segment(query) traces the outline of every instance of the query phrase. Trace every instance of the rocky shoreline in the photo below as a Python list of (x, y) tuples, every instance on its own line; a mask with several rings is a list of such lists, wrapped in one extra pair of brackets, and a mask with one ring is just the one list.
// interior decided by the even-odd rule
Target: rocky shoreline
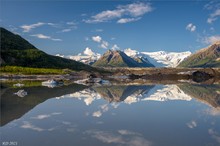
[[(106, 71), (105, 73), (93, 72), (84, 71), (69, 73), (71, 74), (53, 75), (33, 75), (11, 74), (4, 74), (0, 75), (0, 80), (47, 80), (51, 79), (60, 80), (70, 80), (85, 79), (92, 75), (95, 79), (96, 77), (105, 79), (114, 80), (118, 78), (119, 77), (122, 82), (126, 82), (128, 79), (130, 83), (131, 82), (138, 79), (143, 80), (147, 80), (151, 82), (155, 81), (156, 82), (167, 81), (171, 82), (182, 81), (186, 81), (191, 80), (195, 82), (203, 82), (209, 80), (215, 81), (219, 81), (220, 79), (220, 69), (218, 68), (195, 68), (191, 69), (187, 68), (101, 68)], [(124, 76), (124, 80), (120, 78), (122, 76)]]

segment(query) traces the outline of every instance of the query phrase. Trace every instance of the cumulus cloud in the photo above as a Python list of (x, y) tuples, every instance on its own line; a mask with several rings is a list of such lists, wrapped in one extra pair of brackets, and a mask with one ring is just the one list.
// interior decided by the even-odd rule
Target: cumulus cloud
[(220, 41), (220, 35), (213, 35), (215, 36), (210, 36), (202, 38), (202, 42), (206, 44), (212, 44), (217, 42)]
[(94, 55), (94, 53), (88, 46), (84, 51), (83, 53), (86, 55), (90, 56)]
[(100, 36), (93, 36), (92, 39), (94, 41), (100, 43), (102, 39)]
[(191, 23), (190, 23), (186, 26), (186, 30), (188, 30), (192, 32), (194, 32), (196, 30), (196, 26)]
[(93, 36), (92, 39), (93, 41), (99, 43), (101, 48), (106, 49), (108, 48), (109, 44), (107, 41), (101, 40), (103, 39), (99, 36)]
[(40, 39), (48, 39), (54, 41), (63, 41), (60, 39), (50, 37), (52, 36), (48, 36), (41, 34), (34, 34), (30, 36), (36, 37)]
[(137, 17), (139, 18), (122, 18), (117, 21), (117, 23), (124, 24), (124, 23), (133, 22), (137, 21), (141, 19), (141, 17)]
[(141, 3), (135, 3), (124, 5), (120, 5), (115, 8), (117, 9), (103, 11), (93, 16), (89, 19), (87, 20), (83, 20), (87, 23), (94, 23), (107, 22), (111, 20), (117, 19), (121, 19), (119, 18), (126, 16), (133, 17), (131, 18), (125, 18), (119, 21), (120, 22), (130, 22), (135, 21), (133, 20), (137, 18), (135, 17), (139, 17), (145, 14), (152, 11), (153, 9), (149, 3), (145, 3), (139, 2)]

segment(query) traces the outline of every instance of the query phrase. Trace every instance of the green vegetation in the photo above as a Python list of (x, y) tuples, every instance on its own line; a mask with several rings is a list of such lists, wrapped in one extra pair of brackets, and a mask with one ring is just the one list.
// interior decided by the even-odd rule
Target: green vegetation
[(84, 64), (76, 61), (46, 54), (45, 52), (41, 51), (24, 39), (20, 36), (14, 34), (7, 30), (3, 28), (0, 28), (1, 34), (1, 50), (0, 65), (3, 66), (7, 65), (12, 66), (17, 66), (43, 68), (63, 69), (68, 68), (74, 70), (85, 70), (90, 71), (95, 69), (90, 66)]
[(199, 51), (192, 55), (187, 58), (179, 64), (179, 67), (205, 67), (203, 68), (210, 67), (220, 67), (220, 59), (219, 61), (220, 55), (220, 44), (218, 43), (219, 44), (214, 44), (207, 48)]
[[(17, 88), (32, 87), (37, 87), (42, 86), (42, 81), (34, 80), (9, 80), (5, 81), (1, 81), (1, 84), (3, 84), (7, 87), (13, 88)], [(18, 83), (23, 84), (23, 86), (21, 87), (15, 86), (13, 85)]]
[(47, 74), (64, 74), (68, 73), (68, 70), (60, 69), (55, 69), (39, 68), (33, 68), (27, 67), (11, 66), (2, 66), (4, 67), (0, 67), (0, 70), (1, 74), (4, 73), (20, 74), (29, 75), (38, 75), (42, 74), (40, 75)]
[(185, 93), (199, 100), (201, 100), (208, 103), (212, 106), (215, 107), (219, 107), (220, 105), (220, 101), (219, 94), (220, 86), (219, 84), (209, 85), (199, 85), (187, 84), (183, 84), (181, 85), (177, 85), (181, 88), (180, 89), (184, 91), (184, 93)]

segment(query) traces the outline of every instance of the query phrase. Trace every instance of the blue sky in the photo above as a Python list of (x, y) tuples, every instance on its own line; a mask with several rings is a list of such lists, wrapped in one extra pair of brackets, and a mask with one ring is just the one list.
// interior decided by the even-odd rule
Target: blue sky
[(137, 50), (150, 52), (163, 50), (179, 52), (184, 51), (195, 51), (209, 45), (215, 41), (220, 39), (220, 1), (172, 1), (167, 2), (159, 1), (85, 1), (53, 1), (49, 0), (45, 1), (41, 1), (3, 0), (1, 3), (1, 10), (0, 20), (1, 26), (15, 33), (17, 33), (29, 41), (38, 48), (50, 54), (75, 55), (82, 52), (87, 47), (91, 48), (94, 52), (103, 53), (108, 49), (124, 49), (129, 48)]

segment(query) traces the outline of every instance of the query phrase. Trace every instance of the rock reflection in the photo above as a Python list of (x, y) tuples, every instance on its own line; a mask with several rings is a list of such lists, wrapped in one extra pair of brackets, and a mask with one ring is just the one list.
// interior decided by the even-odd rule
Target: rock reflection
[(194, 84), (196, 85), (190, 84), (181, 84), (183, 85), (178, 85), (181, 90), (185, 93), (194, 98), (211, 106), (212, 107), (219, 109), (218, 107), (220, 107), (220, 95), (219, 93), (220, 89), (220, 85), (206, 85)]
[[(181, 85), (163, 85), (158, 86), (152, 85), (115, 85), (109, 86), (89, 87), (73, 84), (73, 85), (58, 87), (56, 89), (52, 89), (43, 87), (34, 87), (24, 88), (29, 94), (23, 98), (19, 98), (13, 93), (18, 89), (4, 88), (1, 97), (1, 126), (2, 126), (15, 119), (19, 118), (37, 105), (47, 100), (48, 99), (56, 97), (56, 99), (69, 98), (78, 99), (84, 101), (85, 105), (90, 105), (97, 100), (104, 99), (110, 103), (99, 106), (96, 110), (92, 112), (92, 116), (97, 117), (101, 117), (103, 113), (108, 111), (110, 106), (116, 108), (122, 103), (131, 104), (143, 101), (158, 101), (162, 102), (172, 100), (176, 100), (189, 101), (194, 98), (209, 105), (213, 108), (207, 110), (206, 113), (211, 115), (220, 116), (220, 86), (218, 85), (181, 84)], [(46, 118), (46, 115), (42, 115), (34, 118)]]
[(84, 89), (87, 87), (80, 85), (74, 84), (72, 85), (59, 87), (55, 88), (39, 87), (26, 87), (23, 89), (29, 93), (26, 97), (20, 98), (16, 95), (13, 94), (18, 90), (15, 88), (4, 88), (1, 93), (1, 126), (2, 126), (15, 119), (19, 118), (32, 109), (39, 104), (42, 103), (47, 100), (54, 97), (76, 92)]

